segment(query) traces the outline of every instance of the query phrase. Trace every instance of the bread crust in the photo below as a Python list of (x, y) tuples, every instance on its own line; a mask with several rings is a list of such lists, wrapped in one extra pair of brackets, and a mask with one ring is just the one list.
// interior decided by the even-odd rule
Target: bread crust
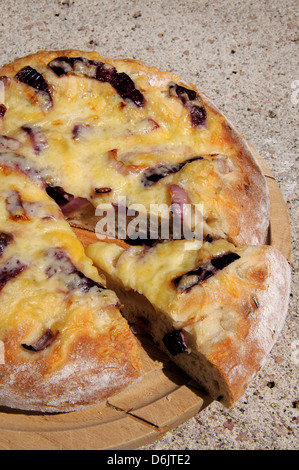
[[(221, 279), (215, 288), (219, 292), (211, 291), (206, 293), (205, 304), (214, 305), (214, 309), (223, 308), (233, 312), (235, 325), (233, 330), (215, 342), (210, 339), (208, 344), (197, 345), (199, 351), (205, 354), (206, 358), (216, 369), (224, 381), (229, 392), (221, 398), (224, 405), (230, 407), (242, 396), (249, 384), (258, 372), (262, 368), (284, 325), (288, 310), (290, 287), (290, 268), (285, 258), (276, 248), (268, 246), (249, 248), (245, 249), (240, 262), (236, 261), (234, 266), (228, 267), (226, 285), (221, 285)], [(194, 338), (199, 338), (202, 333), (201, 320), (186, 328)], [(190, 303), (196, 302), (196, 289), (194, 289), (194, 299), (190, 299)], [(224, 326), (226, 319), (224, 314), (220, 321)], [(214, 394), (215, 399), (219, 399), (219, 395)], [(186, 307), (183, 302), (180, 308)]]
[[(158, 266), (155, 261), (159, 255), (156, 248), (141, 252), (139, 248), (131, 247), (125, 249), (118, 247), (112, 251), (110, 244), (100, 242), (87, 248), (87, 252), (101, 272), (106, 275), (108, 285), (115, 290), (125, 306), (123, 311), (129, 322), (139, 324), (139, 318), (144, 317), (148, 325), (148, 330), (159, 347), (183, 370), (194, 379), (215, 398), (228, 408), (234, 405), (243, 394), (254, 377), (263, 366), (283, 327), (287, 315), (290, 289), (290, 268), (284, 256), (275, 248), (271, 246), (238, 247), (234, 249), (229, 243), (215, 248), (217, 242), (205, 244), (196, 254), (180, 256), (181, 248), (177, 242), (169, 242), (165, 252), (164, 265)], [(186, 271), (188, 265), (192, 272), (217, 253), (222, 253), (225, 248), (233, 250), (241, 257), (203, 282), (181, 292), (175, 288), (173, 280)], [(164, 339), (167, 333), (181, 332), (186, 349), (174, 354), (166, 346)], [(129, 276), (131, 266), (135, 266), (135, 271)], [(164, 276), (159, 276), (162, 269)]]
[[(99, 403), (136, 382), (139, 378), (140, 360), (137, 353), (134, 339), (128, 330), (125, 322), (119, 322), (120, 325), (112, 327), (110, 333), (93, 335), (91, 331), (77, 329), (76, 334), (67, 346), (67, 354), (62, 362), (59, 344), (41, 353), (22, 351), (20, 346), (24, 332), (17, 329), (11, 329), (3, 340), (5, 349), (5, 364), (0, 366), (1, 379), (0, 384), (0, 405), (17, 409), (44, 412), (70, 412)], [(120, 328), (121, 324), (125, 329)]]

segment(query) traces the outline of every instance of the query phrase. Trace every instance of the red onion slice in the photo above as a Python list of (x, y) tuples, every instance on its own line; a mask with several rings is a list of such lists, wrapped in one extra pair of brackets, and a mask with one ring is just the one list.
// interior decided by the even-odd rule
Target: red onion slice
[(186, 165), (193, 162), (198, 160), (202, 160), (204, 158), (201, 156), (194, 156), (182, 162), (178, 163), (170, 163), (147, 168), (144, 172), (141, 181), (144, 187), (149, 187), (157, 183), (161, 179), (167, 177), (167, 176), (178, 172)]
[(0, 266), (0, 292), (8, 282), (18, 276), (21, 272), (27, 268), (28, 267), (24, 264), (18, 259), (14, 257), (11, 258), (7, 260), (5, 264)]
[(42, 75), (36, 70), (29, 66), (26, 66), (17, 73), (15, 77), (18, 80), (34, 89), (36, 93), (40, 95), (44, 100), (41, 106), (45, 109), (48, 110), (53, 106), (53, 102), (49, 87), (46, 81)]
[(137, 107), (143, 107), (145, 103), (145, 99), (141, 92), (136, 88), (134, 82), (126, 73), (122, 72), (118, 73), (114, 66), (102, 62), (81, 57), (68, 57), (62, 56), (50, 61), (48, 65), (53, 71), (59, 77), (72, 72), (73, 73), (104, 82), (109, 83), (124, 100), (132, 103)]
[(178, 330), (175, 330), (166, 334), (163, 338), (162, 340), (169, 353), (173, 356), (177, 355), (177, 354), (185, 352), (188, 348), (185, 339), (182, 329)]
[(173, 184), (169, 186), (171, 195), (171, 203), (172, 201), (171, 209), (173, 213), (174, 217), (178, 218), (183, 224), (184, 207), (187, 203), (188, 199), (188, 196), (186, 192), (181, 186), (174, 184)]
[(12, 220), (28, 220), (28, 216), (23, 206), (20, 194), (18, 191), (14, 190), (10, 190), (7, 194), (5, 202), (6, 204), (6, 208)]
[(186, 88), (173, 82), (171, 82), (169, 86), (169, 96), (179, 98), (185, 107), (189, 110), (191, 122), (193, 127), (200, 127), (206, 124), (207, 113), (203, 102), (201, 98), (194, 90)]
[(74, 198), (72, 200), (61, 206), (62, 213), (66, 216), (67, 215), (74, 211), (82, 208), (85, 207), (90, 204), (88, 200), (84, 198), (78, 197)]
[(32, 162), (25, 157), (11, 151), (7, 151), (2, 153), (0, 148), (0, 166), (20, 172), (26, 175), (40, 187), (45, 187), (45, 181), (41, 172), (36, 168), (32, 167)]
[(0, 119), (3, 119), (7, 110), (6, 106), (4, 104), (0, 104)]
[(0, 135), (0, 151), (10, 151), (14, 152), (18, 150), (20, 148), (21, 144), (17, 139), (3, 135)]
[(241, 257), (236, 252), (227, 252), (213, 257), (211, 259), (204, 262), (199, 266), (193, 270), (186, 273), (173, 280), (173, 282), (178, 292), (189, 292), (191, 288), (197, 285), (202, 283), (209, 278), (216, 274), (223, 269)]
[(35, 343), (30, 345), (24, 344), (22, 344), (23, 347), (28, 350), (37, 351), (35, 352), (40, 351), (45, 349), (49, 347), (54, 341), (58, 335), (58, 331), (55, 335), (50, 328), (48, 328), (42, 337)]
[(117, 149), (113, 149), (108, 152), (108, 158), (111, 165), (117, 172), (125, 176), (131, 174), (137, 174), (144, 171), (145, 165), (135, 165), (127, 164), (120, 160), (118, 160), (118, 153)]
[(21, 127), (28, 135), (32, 144), (33, 149), (36, 154), (40, 153), (47, 148), (48, 144), (46, 136), (41, 127), (37, 126), (22, 125)]
[(81, 290), (84, 293), (88, 293), (94, 286), (100, 293), (106, 287), (92, 279), (85, 276), (82, 272), (78, 270), (72, 262), (68, 253), (61, 249), (56, 249), (52, 248), (46, 253), (46, 257), (49, 265), (45, 267), (45, 272), (48, 278), (55, 276), (61, 278), (61, 282), (65, 283), (66, 288), (70, 291), (77, 289)]
[(13, 242), (14, 238), (12, 234), (4, 232), (0, 232), (0, 257), (1, 257), (4, 251), (7, 247), (7, 246)]
[(75, 124), (72, 129), (72, 139), (76, 141), (79, 141), (82, 136), (84, 136), (87, 131), (90, 130), (90, 126), (89, 124), (79, 123), (80, 124)]

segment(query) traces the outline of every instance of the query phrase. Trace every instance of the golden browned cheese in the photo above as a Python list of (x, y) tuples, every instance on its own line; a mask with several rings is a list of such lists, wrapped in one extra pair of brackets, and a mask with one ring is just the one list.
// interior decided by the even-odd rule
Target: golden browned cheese
[[(35, 166), (45, 171), (49, 183), (63, 187), (66, 192), (89, 199), (95, 206), (101, 202), (117, 202), (119, 197), (125, 197), (128, 205), (135, 203), (142, 204), (148, 212), (151, 204), (172, 204), (170, 185), (178, 185), (185, 191), (188, 202), (192, 204), (203, 204), (204, 234), (225, 238), (237, 243), (257, 244), (265, 241), (269, 222), (269, 205), (267, 187), (260, 168), (242, 138), (237, 135), (227, 121), (193, 85), (185, 84), (179, 77), (132, 60), (113, 60), (101, 57), (97, 52), (67, 51), (38, 53), (19, 60), (0, 69), (4, 89), (6, 112), (4, 118), (0, 120), (0, 134), (15, 138), (20, 144), (19, 151), (30, 159)], [(62, 56), (83, 58), (105, 64), (106, 68), (114, 66), (118, 74), (127, 74), (144, 100), (143, 106), (137, 106), (131, 101), (122, 97), (111, 84), (88, 76), (84, 67), (79, 64), (76, 70), (59, 76), (47, 65), (56, 58)], [(44, 96), (25, 83), (17, 79), (18, 73), (29, 66), (41, 74), (48, 86), (52, 101), (51, 105), (43, 103)], [(186, 102), (186, 95), (176, 95), (170, 91), (174, 83), (196, 94), (196, 100), (204, 106), (206, 117), (201, 125), (194, 125), (190, 116), (190, 106)], [(145, 187), (144, 176), (146, 171), (169, 165), (179, 164), (191, 160), (178, 171), (172, 172), (153, 184)], [(39, 133), (41, 144), (37, 151), (24, 127), (29, 126)], [(100, 192), (100, 188), (109, 188), (110, 192)]]

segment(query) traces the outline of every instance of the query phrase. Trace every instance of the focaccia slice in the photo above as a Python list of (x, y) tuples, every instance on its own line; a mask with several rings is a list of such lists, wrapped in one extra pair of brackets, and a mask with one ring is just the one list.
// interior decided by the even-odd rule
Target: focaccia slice
[(220, 400), (227, 407), (233, 406), (262, 365), (275, 342), (284, 323), (288, 304), (290, 280), (290, 271), (288, 263), (278, 250), (270, 246), (244, 246), (236, 247), (224, 240), (205, 242), (201, 248), (197, 249), (199, 242), (195, 240), (187, 242), (177, 240), (159, 244), (151, 248), (137, 247), (125, 248), (112, 243), (99, 242), (88, 247), (87, 254), (107, 277), (108, 286), (114, 289), (124, 305), (123, 312), (130, 323), (145, 325), (156, 343), (170, 356), (173, 361), (210, 393), (212, 398)]
[(88, 405), (96, 404), (139, 379), (141, 366), (138, 346), (135, 339), (119, 310), (119, 301), (114, 292), (106, 288), (105, 281), (99, 274), (85, 254), (82, 246), (65, 220), (59, 208), (47, 194), (40, 174), (31, 168), (24, 157), (15, 156), (10, 166), (0, 162), (0, 338), (5, 362), (0, 364), (0, 406), (47, 412), (62, 412), (76, 410)]

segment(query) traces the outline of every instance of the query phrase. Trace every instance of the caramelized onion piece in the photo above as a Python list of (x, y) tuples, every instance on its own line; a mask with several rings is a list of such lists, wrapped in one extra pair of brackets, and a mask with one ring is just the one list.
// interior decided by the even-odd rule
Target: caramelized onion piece
[(34, 151), (37, 154), (41, 153), (41, 152), (47, 148), (48, 144), (47, 139), (45, 134), (40, 126), (34, 126), (24, 125), (20, 128), (25, 131), (29, 137)]
[(203, 263), (197, 268), (177, 278), (173, 281), (176, 288), (178, 292), (187, 292), (193, 287), (198, 284), (202, 283), (210, 277), (214, 275), (219, 271), (223, 269), (230, 264), (241, 257), (238, 254), (233, 252), (228, 252), (223, 254), (218, 255)]
[(11, 280), (18, 276), (21, 272), (27, 268), (27, 266), (18, 259), (14, 257), (11, 257), (5, 264), (0, 266), (0, 292), (6, 284)]
[(113, 149), (108, 152), (108, 156), (109, 162), (114, 169), (119, 173), (123, 175), (135, 174), (144, 171), (144, 165), (141, 165), (127, 164), (121, 160), (118, 159), (118, 151), (117, 149)]
[(111, 192), (112, 190), (112, 188), (108, 187), (102, 187), (100, 188), (95, 188), (95, 193), (98, 194), (106, 194)]
[(173, 184), (169, 186), (169, 187), (171, 195), (171, 207), (173, 214), (181, 223), (183, 222), (184, 212), (184, 205), (186, 205), (188, 201), (188, 197), (187, 193), (181, 186), (174, 184)]
[(194, 161), (203, 159), (203, 156), (196, 156), (179, 163), (159, 165), (159, 166), (149, 168), (143, 172), (142, 180), (141, 181), (144, 187), (149, 187), (157, 183), (161, 179), (169, 175), (177, 172), (181, 170), (185, 165), (190, 163)]
[(200, 127), (205, 125), (207, 116), (206, 110), (204, 106), (203, 102), (200, 96), (193, 90), (186, 88), (175, 83), (171, 82), (169, 86), (169, 96), (179, 98), (183, 104), (189, 111), (192, 124), (193, 127)]
[(174, 330), (174, 331), (167, 333), (163, 338), (163, 342), (165, 346), (171, 355), (174, 356), (178, 354), (186, 351), (187, 347), (184, 336), (182, 330)]
[(116, 69), (111, 65), (102, 62), (81, 57), (75, 57), (77, 58), (61, 56), (51, 61), (48, 65), (59, 77), (72, 72), (78, 75), (82, 75), (86, 77), (95, 79), (99, 81), (109, 83), (124, 100), (128, 100), (138, 107), (143, 107), (145, 103), (145, 100), (142, 94), (136, 87), (132, 79), (125, 72), (118, 73)]
[(7, 110), (6, 106), (4, 104), (0, 104), (0, 119), (3, 119)]
[(48, 261), (48, 265), (45, 270), (45, 272), (48, 278), (55, 276), (59, 276), (69, 290), (79, 289), (86, 294), (91, 288), (96, 287), (100, 292), (106, 288), (103, 285), (87, 277), (75, 267), (70, 258), (67, 252), (61, 249), (50, 249), (46, 254)]
[(51, 329), (47, 328), (43, 336), (35, 343), (30, 345), (25, 344), (21, 344), (25, 349), (35, 351), (39, 351), (43, 350), (47, 348), (54, 342), (58, 335), (58, 331), (54, 334)]
[(46, 81), (42, 75), (36, 70), (29, 66), (26, 66), (18, 72), (15, 76), (16, 79), (25, 84), (33, 88), (36, 92), (42, 96), (44, 100), (43, 107), (48, 110), (53, 106), (53, 102), (50, 90), (48, 85)]
[(3, 151), (10, 151), (14, 152), (18, 150), (20, 148), (21, 144), (17, 139), (3, 135), (0, 135), (0, 150)]
[(14, 238), (12, 234), (4, 232), (0, 232), (0, 258), (7, 246), (13, 242)]
[(9, 213), (12, 220), (28, 220), (28, 216), (23, 206), (20, 194), (18, 191), (14, 190), (10, 190), (7, 194), (6, 201), (5, 199), (6, 204), (6, 208)]
[(32, 162), (25, 157), (21, 155), (17, 154), (13, 152), (1, 152), (0, 148), (0, 166), (1, 166), (7, 169), (11, 168), (15, 171), (18, 171), (24, 174), (34, 181), (37, 184), (42, 187), (45, 187), (45, 181), (41, 172), (36, 168), (32, 166)]

